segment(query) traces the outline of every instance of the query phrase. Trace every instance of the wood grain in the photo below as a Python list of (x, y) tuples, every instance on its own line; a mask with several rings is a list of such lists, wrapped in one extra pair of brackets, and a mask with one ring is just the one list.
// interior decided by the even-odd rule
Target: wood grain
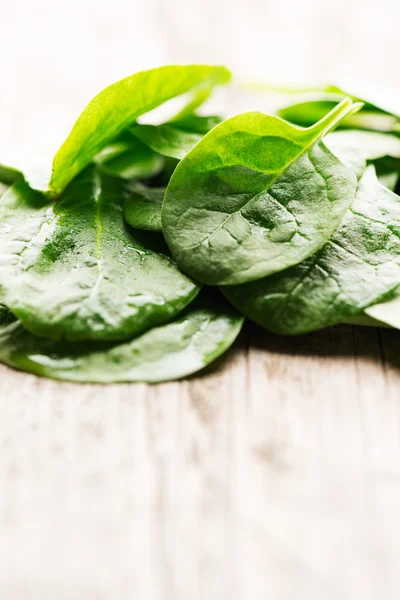
[(300, 338), (278, 338), (249, 324), (226, 359), (206, 373), (183, 382), (158, 385), (80, 386), (51, 382), (3, 368), (0, 373), (0, 489), (5, 491), (0, 498), (0, 597), (15, 600), (142, 598), (150, 600), (275, 598), (285, 600), (296, 598), (397, 598), (400, 591), (398, 560), (400, 549), (399, 354), (400, 338), (395, 332), (342, 326)]

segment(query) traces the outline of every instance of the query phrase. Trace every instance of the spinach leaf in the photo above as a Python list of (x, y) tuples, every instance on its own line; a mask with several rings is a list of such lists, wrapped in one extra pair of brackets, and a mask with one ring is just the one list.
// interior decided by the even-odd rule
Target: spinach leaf
[(217, 117), (203, 117), (196, 115), (188, 115), (187, 117), (160, 125), (144, 125), (136, 123), (129, 130), (145, 144), (154, 151), (164, 156), (175, 158), (180, 160), (201, 140), (204, 135), (222, 121)]
[(165, 159), (151, 149), (127, 130), (112, 144), (108, 146), (100, 153), (95, 158), (95, 162), (101, 170), (109, 175), (126, 179), (134, 179), (138, 180), (149, 179), (158, 175), (163, 170), (165, 163)]
[(390, 115), (396, 118), (400, 118), (400, 95), (398, 89), (387, 89), (361, 84), (352, 84), (349, 90), (346, 85), (342, 86), (330, 85), (326, 87), (326, 92), (340, 94), (345, 97), (349, 96), (355, 101), (362, 101), (365, 105), (365, 109)]
[(194, 133), (201, 134), (205, 135), (207, 133), (217, 125), (222, 122), (222, 118), (218, 116), (204, 116), (195, 114), (191, 114), (184, 117), (176, 118), (168, 123), (181, 131), (186, 131), (190, 133)]
[(342, 148), (354, 148), (366, 161), (373, 162), (385, 157), (391, 157), (396, 159), (400, 159), (400, 138), (395, 135), (369, 131), (359, 130), (340, 130), (329, 134), (326, 138), (326, 144), (333, 153), (340, 155)]
[(55, 155), (52, 166), (43, 165), (43, 169), (34, 170), (14, 164), (10, 166), (23, 172), (27, 181), (32, 188), (54, 195), (60, 194), (65, 188), (93, 159), (97, 154), (140, 116), (173, 98), (190, 91), (210, 90), (213, 86), (226, 83), (230, 80), (230, 72), (223, 67), (218, 67), (199, 65), (166, 66), (137, 73), (110, 85), (98, 94), (86, 107), (76, 122), (70, 134)]
[(97, 344), (56, 342), (45, 338), (38, 338), (26, 330), (4, 306), (0, 305), (0, 361), (16, 368), (50, 378), (80, 382), (106, 383), (135, 381), (156, 382), (181, 378), (200, 370), (224, 353), (232, 344), (240, 331), (244, 318), (232, 308), (214, 301), (210, 303), (203, 299), (202, 303), (195, 301), (170, 323), (152, 329), (132, 341), (115, 345), (105, 345), (100, 349)]
[(122, 211), (125, 182), (100, 174), (92, 166), (72, 182), (57, 202), (49, 203), (43, 195), (33, 191), (21, 179), (8, 190), (0, 203), (0, 294), (4, 302), (31, 332), (53, 338), (107, 340), (122, 340), (136, 335), (153, 326), (168, 321), (187, 305), (198, 292), (198, 286), (179, 271), (169, 255), (165, 244), (156, 248), (149, 238), (141, 239), (124, 224)]
[(349, 99), (337, 107), (322, 121), (310, 129), (300, 129), (278, 118), (258, 113), (246, 113), (224, 121), (203, 138), (179, 164), (172, 176), (165, 195), (162, 211), (162, 226), (168, 245), (179, 266), (197, 280), (204, 283), (226, 285), (250, 281), (283, 269), (302, 260), (317, 250), (329, 238), (353, 199), (356, 187), (354, 174), (317, 141), (355, 108)]
[(145, 186), (142, 184), (136, 184), (125, 200), (124, 207), (124, 219), (129, 225), (136, 229), (162, 232), (161, 219), (161, 208), (165, 192), (165, 188), (154, 188)]
[(20, 178), (21, 174), (18, 170), (14, 169), (13, 168), (0, 165), (0, 182), (4, 184), (9, 185), (13, 183), (19, 178)]
[[(324, 93), (317, 96), (313, 95), (307, 97), (279, 109), (277, 113), (280, 117), (294, 124), (305, 127), (311, 126), (319, 121), (335, 107), (346, 96), (328, 93)], [(340, 124), (340, 128), (355, 128), (381, 132), (391, 132), (396, 128), (397, 122), (397, 117), (388, 114), (370, 105), (366, 104), (358, 113), (350, 115), (344, 119)]]
[(321, 119), (326, 114), (339, 102), (346, 97), (351, 97), (354, 101), (363, 102), (364, 106), (360, 112), (343, 120), (340, 127), (350, 127), (380, 131), (389, 131), (398, 130), (400, 115), (400, 98), (398, 90), (380, 90), (376, 88), (370, 88), (363, 86), (357, 86), (350, 91), (334, 85), (300, 90), (295, 88), (266, 86), (265, 89), (271, 91), (278, 91), (291, 94), (298, 94), (299, 100), (279, 110), (278, 114), (289, 121), (302, 126), (309, 126)]
[(359, 179), (363, 173), (367, 164), (374, 164), (379, 178), (382, 183), (394, 191), (398, 178), (398, 174), (400, 171), (400, 138), (394, 135), (368, 131), (358, 130), (340, 130), (329, 134), (325, 139), (325, 143), (328, 148), (355, 172)]
[[(202, 117), (195, 115), (189, 115), (183, 120), (156, 126), (136, 124), (130, 128), (130, 132), (124, 132), (124, 140), (132, 133), (139, 138), (137, 142), (153, 149), (155, 157), (162, 155), (180, 160), (202, 139), (203, 134), (220, 122), (219, 117)], [(162, 232), (161, 220), (161, 209), (166, 187), (151, 187), (135, 182), (124, 204), (124, 220), (135, 229)], [(101, 154), (103, 164), (109, 165), (109, 158), (110, 152), (115, 162), (113, 147), (108, 147)], [(174, 164), (173, 168), (164, 179), (167, 184), (176, 165)], [(147, 174), (143, 171), (138, 179), (145, 179)], [(114, 176), (122, 175), (118, 169), (114, 169)], [(118, 158), (119, 145), (115, 143)], [(136, 160), (136, 165), (131, 168), (139, 168)], [(153, 172), (152, 177), (158, 174)]]
[(202, 138), (203, 134), (194, 133), (179, 129), (171, 124), (165, 124), (156, 126), (152, 125), (145, 125), (135, 124), (131, 129), (132, 133), (151, 149), (156, 152), (162, 155), (178, 159), (182, 159)]
[(344, 140), (334, 134), (337, 132), (330, 133), (324, 139), (324, 143), (327, 148), (346, 165), (354, 172), (358, 180), (361, 178), (366, 168), (367, 164), (365, 157), (363, 154), (357, 139)]
[(377, 179), (374, 168), (370, 165), (360, 181), (354, 203), (348, 210), (340, 226), (323, 248), (305, 261), (280, 273), (246, 285), (222, 289), (225, 295), (245, 315), (273, 332), (292, 335), (304, 333), (337, 323), (361, 313), (367, 307), (392, 295), (400, 282), (400, 198), (381, 185)]

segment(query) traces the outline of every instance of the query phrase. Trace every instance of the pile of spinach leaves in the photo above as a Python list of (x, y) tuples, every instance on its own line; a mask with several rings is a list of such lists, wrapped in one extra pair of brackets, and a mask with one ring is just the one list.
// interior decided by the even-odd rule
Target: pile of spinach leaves
[[(163, 381), (191, 375), (217, 358), (231, 346), (247, 317), (274, 333), (296, 335), (345, 321), (400, 327), (400, 158), (399, 115), (392, 104), (329, 86), (282, 109), (277, 116), (249, 111), (226, 119), (198, 113), (216, 86), (229, 83), (230, 73), (223, 67), (194, 65), (163, 67), (135, 74), (106, 88), (90, 102), (55, 155), (51, 165), (1, 164), (0, 181), (9, 186), (0, 200), (0, 361), (19, 369), (53, 378), (80, 382)], [(181, 111), (164, 123), (142, 124), (140, 117), (172, 99), (189, 97)]]

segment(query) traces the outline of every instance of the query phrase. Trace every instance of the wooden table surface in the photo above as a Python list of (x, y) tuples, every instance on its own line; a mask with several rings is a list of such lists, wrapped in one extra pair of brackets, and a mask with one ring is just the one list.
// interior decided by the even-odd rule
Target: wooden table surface
[[(0, 599), (8, 600), (378, 600), (400, 598), (400, 332), (342, 326), (294, 339), (276, 337), (249, 323), (227, 356), (206, 373), (181, 382), (158, 385), (81, 386), (41, 379), (0, 366)], [(370, 75), (370, 65), (375, 64), (374, 79), (400, 86), (400, 75), (389, 59), (398, 56), (397, 9), (392, 2), (385, 32), (379, 29), (379, 17), (386, 0), (347, 10), (348, 0), (333, 3), (292, 0), (197, 2), (150, 0), (143, 2), (71, 0), (67, 3), (54, 0), (0, 0), (0, 146), (16, 143), (33, 153), (44, 137), (71, 123), (87, 100), (104, 85), (141, 68), (169, 62), (226, 62), (239, 70), (273, 79), (336, 77), (361, 71)], [(229, 6), (231, 30), (223, 19)]]
[(0, 565), (0, 597), (9, 600), (99, 600), (137, 598), (149, 600), (296, 599), (398, 598), (400, 587), (398, 563), (400, 548), (400, 449), (399, 445), (400, 337), (398, 332), (342, 326), (297, 339), (278, 338), (249, 324), (227, 357), (212, 370), (184, 382), (156, 385), (80, 386), (49, 381), (0, 368)]

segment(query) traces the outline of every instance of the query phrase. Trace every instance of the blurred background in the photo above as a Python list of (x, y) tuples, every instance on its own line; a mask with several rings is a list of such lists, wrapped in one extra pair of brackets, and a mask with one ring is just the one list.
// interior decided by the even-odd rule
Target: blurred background
[[(227, 64), (239, 79), (253, 79), (284, 83), (329, 82), (357, 79), (384, 86), (400, 86), (400, 72), (397, 67), (400, 4), (392, 0), (334, 0), (112, 0), (0, 0), (0, 70), (1, 76), (0, 117), (1, 147), (13, 142), (36, 149), (49, 136), (61, 142), (65, 132), (91, 97), (108, 84), (136, 71), (164, 64), (202, 62)], [(248, 97), (238, 109), (260, 108), (259, 99), (256, 107)]]

